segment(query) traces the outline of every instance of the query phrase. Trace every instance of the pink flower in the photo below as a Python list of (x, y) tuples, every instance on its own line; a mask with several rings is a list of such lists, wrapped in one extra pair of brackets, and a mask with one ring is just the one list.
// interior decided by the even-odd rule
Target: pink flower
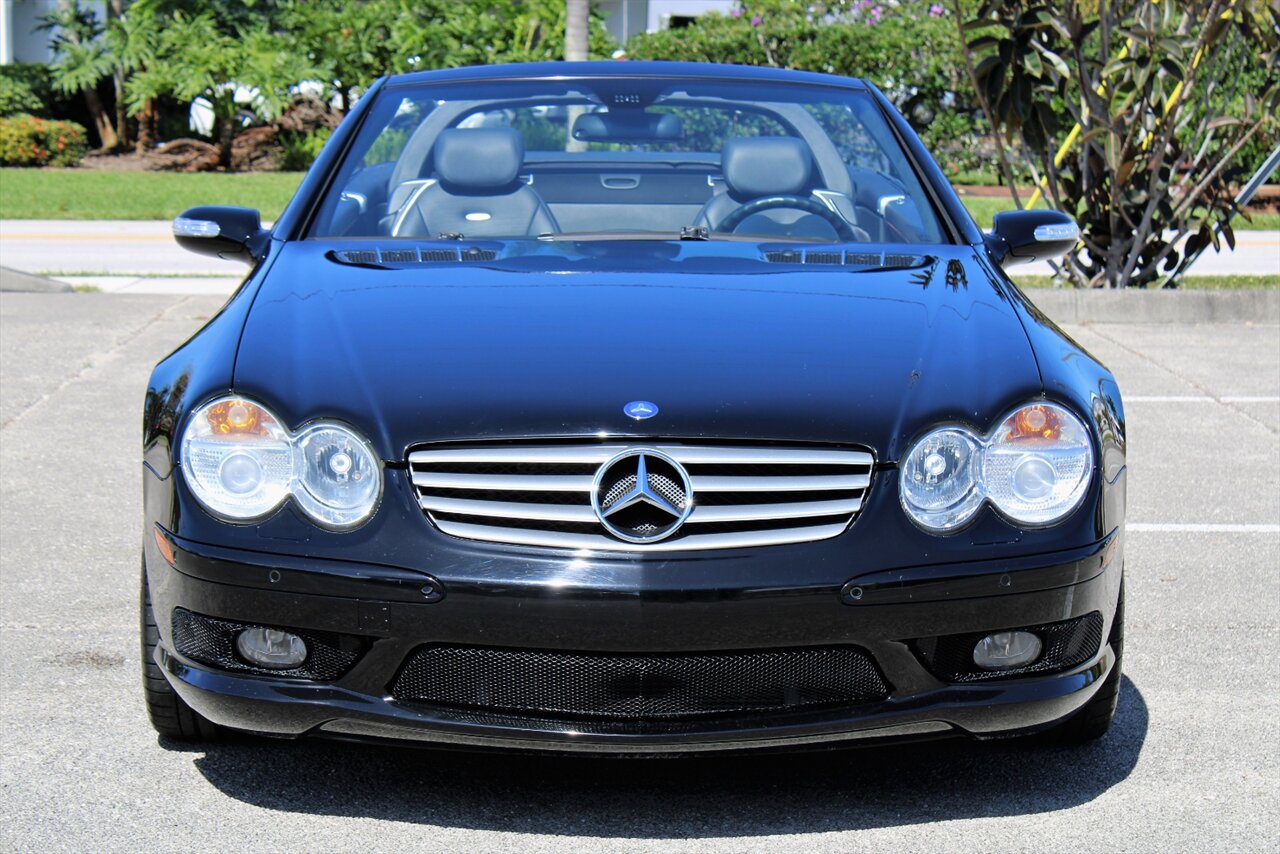
[(945, 10), (942, 5), (934, 3), (930, 6), (928, 12), (931, 17), (939, 17), (943, 15)]
[(752, 26), (756, 26), (760, 25), (762, 21), (762, 17), (758, 15), (752, 17), (750, 22)]

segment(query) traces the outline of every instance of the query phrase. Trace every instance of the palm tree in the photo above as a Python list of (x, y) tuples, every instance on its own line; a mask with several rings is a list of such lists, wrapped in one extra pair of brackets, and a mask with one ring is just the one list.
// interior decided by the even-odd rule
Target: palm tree
[(120, 146), (120, 137), (110, 115), (97, 92), (98, 83), (113, 72), (112, 59), (100, 37), (103, 31), (92, 10), (82, 7), (78, 0), (58, 0), (57, 7), (42, 18), (41, 28), (52, 32), (50, 45), (58, 59), (52, 66), (54, 87), (67, 94), (78, 91), (82, 93), (104, 150), (112, 150)]

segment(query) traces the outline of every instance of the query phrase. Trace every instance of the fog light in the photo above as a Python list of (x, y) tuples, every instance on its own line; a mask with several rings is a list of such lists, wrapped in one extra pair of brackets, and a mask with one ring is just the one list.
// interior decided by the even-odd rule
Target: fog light
[(1028, 665), (1038, 658), (1042, 649), (1042, 644), (1039, 638), (1034, 634), (1022, 631), (1011, 631), (991, 634), (982, 639), (974, 648), (973, 658), (976, 665), (985, 670), (1005, 670)]
[(240, 632), (236, 639), (236, 647), (241, 656), (249, 663), (268, 669), (287, 669), (297, 667), (305, 661), (307, 654), (306, 644), (300, 637), (288, 632), (262, 627), (251, 627)]

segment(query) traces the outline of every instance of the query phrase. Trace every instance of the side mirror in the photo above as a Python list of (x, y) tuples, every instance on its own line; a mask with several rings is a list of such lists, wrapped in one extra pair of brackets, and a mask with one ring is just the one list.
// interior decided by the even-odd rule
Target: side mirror
[(227, 206), (202, 206), (186, 210), (173, 221), (173, 233), (178, 244), (189, 251), (228, 260), (238, 260), (254, 265), (264, 256), (270, 233), (262, 227), (259, 212), (253, 209)]
[(987, 249), (995, 261), (1003, 267), (1057, 258), (1074, 249), (1079, 239), (1079, 229), (1073, 219), (1062, 212), (1049, 210), (1021, 210), (1001, 212), (995, 215), (993, 231), (985, 236)]

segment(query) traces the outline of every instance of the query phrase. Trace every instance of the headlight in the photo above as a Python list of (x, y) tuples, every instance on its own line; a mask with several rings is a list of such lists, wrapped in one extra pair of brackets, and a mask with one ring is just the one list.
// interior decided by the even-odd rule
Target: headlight
[(940, 428), (925, 435), (911, 448), (900, 469), (900, 499), (906, 512), (923, 527), (942, 532), (955, 530), (973, 518), (985, 499), (1013, 520), (1030, 525), (1045, 525), (1061, 520), (1078, 506), (1088, 487), (1093, 465), (1093, 452), (1087, 428), (1064, 408), (1048, 402), (1023, 406), (1007, 417), (992, 433), (983, 438), (957, 427)]
[(240, 398), (223, 398), (204, 405), (192, 415), (181, 441), (181, 462), (185, 478), (196, 498), (214, 514), (232, 521), (248, 521), (266, 516), (292, 495), (303, 512), (322, 526), (346, 529), (365, 521), (375, 509), (381, 492), (381, 466), (368, 442), (348, 428), (336, 423), (314, 423), (296, 435), (289, 432), (276, 417), (259, 404)]
[(971, 518), (981, 504), (983, 497), (978, 487), (981, 450), (978, 440), (966, 431), (953, 428), (943, 428), (929, 433), (917, 443), (902, 465), (901, 494), (904, 506), (912, 516), (924, 526), (938, 530), (948, 530), (958, 527)]
[(316, 520), (332, 527), (348, 527), (361, 521), (369, 515), (376, 504), (380, 490), (380, 467), (377, 459), (367, 442), (348, 428), (334, 424), (317, 424), (306, 429), (295, 440), (298, 478), (294, 496), (301, 508)]
[(1063, 518), (1079, 504), (1087, 489), (1093, 465), (1093, 451), (1088, 432), (1082, 423), (1063, 408), (1053, 404), (1037, 404), (1022, 407), (1009, 416), (989, 437), (983, 460), (983, 482), (987, 498), (1006, 515), (1018, 521), (1033, 525), (1047, 524)]

